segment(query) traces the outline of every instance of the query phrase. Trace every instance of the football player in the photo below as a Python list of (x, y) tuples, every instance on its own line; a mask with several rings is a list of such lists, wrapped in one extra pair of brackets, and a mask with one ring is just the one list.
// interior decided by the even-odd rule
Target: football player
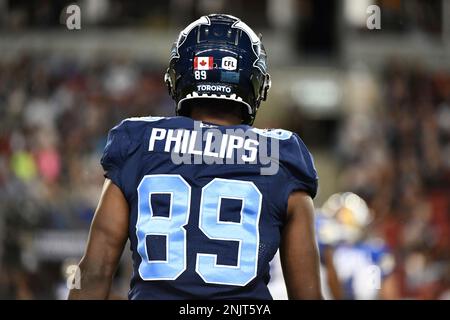
[[(368, 235), (367, 229), (372, 220), (372, 215), (369, 208), (364, 200), (354, 193), (350, 192), (333, 194), (324, 204), (321, 208), (316, 230), (318, 235), (321, 261), (327, 276), (322, 278), (325, 287), (324, 291), (330, 292), (332, 299), (354, 299), (361, 300), (384, 299), (393, 299), (398, 298), (397, 287), (393, 271), (395, 264), (395, 260), (389, 249), (381, 238), (375, 238)], [(337, 274), (338, 283), (336, 279), (333, 274)]]
[(311, 155), (297, 134), (283, 130), (262, 130), (251, 127), (261, 102), (266, 99), (271, 84), (266, 65), (266, 52), (258, 36), (242, 21), (230, 15), (215, 14), (202, 17), (185, 28), (174, 43), (165, 80), (171, 96), (176, 102), (176, 117), (150, 117), (126, 119), (110, 131), (101, 162), (106, 178), (100, 200), (93, 220), (85, 253), (79, 265), (81, 273), (80, 289), (72, 289), (68, 298), (75, 299), (107, 298), (115, 270), (126, 241), (130, 240), (134, 269), (128, 299), (272, 299), (267, 286), (269, 279), (269, 263), (279, 247), (289, 298), (294, 299), (321, 299), (318, 251), (315, 240), (313, 198), (317, 191), (318, 179)]

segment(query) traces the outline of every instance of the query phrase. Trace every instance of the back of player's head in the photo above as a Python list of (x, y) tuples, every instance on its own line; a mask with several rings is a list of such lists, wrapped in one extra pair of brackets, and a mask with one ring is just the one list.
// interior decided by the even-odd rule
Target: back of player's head
[(222, 14), (212, 14), (207, 16), (203, 16), (186, 27), (179, 35), (172, 48), (168, 69), (165, 78), (171, 97), (176, 101), (176, 114), (181, 115), (188, 115), (188, 108), (185, 108), (185, 102), (189, 100), (207, 99), (213, 101), (217, 99), (227, 100), (240, 105), (243, 110), (243, 123), (252, 124), (261, 101), (266, 100), (271, 83), (266, 64), (266, 53), (260, 39), (250, 27), (236, 17)]

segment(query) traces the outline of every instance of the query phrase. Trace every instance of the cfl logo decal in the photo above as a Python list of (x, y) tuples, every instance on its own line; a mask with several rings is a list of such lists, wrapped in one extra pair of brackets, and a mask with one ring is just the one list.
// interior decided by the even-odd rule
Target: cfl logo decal
[(237, 69), (237, 60), (233, 57), (227, 56), (222, 59), (222, 66), (221, 64), (222, 69), (228, 70), (232, 71)]

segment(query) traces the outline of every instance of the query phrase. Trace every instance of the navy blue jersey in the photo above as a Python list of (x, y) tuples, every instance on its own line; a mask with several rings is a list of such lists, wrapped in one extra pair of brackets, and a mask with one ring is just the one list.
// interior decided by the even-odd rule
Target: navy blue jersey
[(299, 189), (314, 197), (317, 191), (317, 175), (311, 155), (301, 140), (296, 134), (283, 130), (261, 130), (246, 125), (220, 126), (198, 122), (186, 117), (161, 118), (157, 117), (128, 118), (110, 131), (101, 162), (107, 177), (122, 190), (130, 209), (129, 232), (134, 268), (129, 294), (129, 299), (271, 299), (267, 286), (269, 279), (269, 263), (279, 247), (280, 233), (284, 223), (289, 194)]

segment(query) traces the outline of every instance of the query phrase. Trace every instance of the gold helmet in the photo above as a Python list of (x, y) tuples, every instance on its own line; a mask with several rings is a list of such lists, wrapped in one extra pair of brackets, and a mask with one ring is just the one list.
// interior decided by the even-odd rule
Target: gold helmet
[(328, 198), (323, 205), (322, 210), (323, 214), (337, 221), (341, 227), (342, 236), (346, 240), (352, 242), (356, 241), (361, 238), (364, 228), (369, 225), (373, 218), (366, 201), (356, 194), (351, 192), (346, 192), (344, 193), (335, 193)]

